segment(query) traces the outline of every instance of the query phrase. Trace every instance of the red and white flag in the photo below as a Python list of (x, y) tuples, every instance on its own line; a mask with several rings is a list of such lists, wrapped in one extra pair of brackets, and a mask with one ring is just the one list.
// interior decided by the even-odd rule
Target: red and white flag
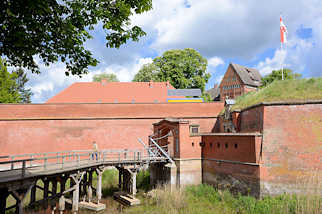
[(282, 18), (280, 15), (280, 29), (281, 43), (286, 43), (287, 41), (286, 37), (287, 31), (287, 29), (282, 20)]

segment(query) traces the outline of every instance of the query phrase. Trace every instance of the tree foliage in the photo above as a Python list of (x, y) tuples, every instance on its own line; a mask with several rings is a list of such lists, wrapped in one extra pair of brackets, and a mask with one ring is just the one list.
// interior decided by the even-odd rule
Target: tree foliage
[(139, 71), (134, 77), (133, 82), (147, 82), (152, 81), (157, 82), (161, 81), (159, 75), (158, 76), (159, 71), (158, 67), (157, 67), (152, 63), (147, 63), (149, 64), (144, 64)]
[(15, 80), (17, 85), (18, 90), (18, 94), (19, 92), (21, 98), (20, 103), (31, 103), (31, 97), (33, 94), (30, 88), (28, 89), (25, 88), (25, 84), (29, 81), (26, 74), (22, 68), (20, 68), (13, 72), (17, 75), (16, 76)]
[(11, 73), (7, 71), (7, 68), (5, 64), (5, 61), (0, 58), (0, 103), (30, 103), (32, 94), (31, 89), (27, 89), (26, 90), (25, 85), (28, 81), (28, 79), (24, 70), (20, 68), (15, 71)]
[[(265, 87), (273, 82), (273, 81), (278, 80), (282, 80), (282, 70), (273, 70), (272, 73), (267, 75), (262, 78), (262, 83), (261, 87)], [(297, 79), (301, 78), (301, 74), (297, 73), (293, 73), (293, 71), (289, 69), (283, 69), (283, 78), (286, 79)]]
[(18, 85), (16, 82), (17, 74), (13, 72), (14, 73), (9, 73), (5, 64), (4, 65), (4, 61), (0, 58), (0, 103), (19, 103), (21, 100), (20, 93), (19, 95)]
[(178, 89), (195, 88), (200, 88), (204, 93), (205, 85), (208, 81), (210, 77), (210, 74), (206, 73), (207, 63), (207, 59), (203, 58), (196, 50), (189, 48), (181, 50), (170, 50), (163, 53), (163, 55), (154, 59), (152, 64), (145, 65), (141, 68), (136, 76), (135, 76), (133, 81), (151, 81), (149, 80), (158, 81), (169, 81), (174, 87)]
[(103, 29), (106, 33), (106, 46), (112, 48), (116, 48), (125, 43), (130, 39), (137, 41), (139, 37), (146, 35), (139, 26), (130, 26), (130, 18), (134, 13), (139, 14), (152, 9), (152, 0), (32, 0), (28, 1), (22, 0), (1, 0), (0, 5), (0, 52), (2, 56), (6, 56), (9, 65), (28, 68), (34, 72), (39, 73), (39, 68), (33, 58), (34, 56), (38, 56), (47, 66), (59, 60), (65, 63), (67, 69), (66, 74), (81, 75), (88, 72), (88, 66), (95, 66), (98, 62), (92, 55), (90, 51), (84, 48), (84, 42), (91, 37), (89, 30), (93, 30), (98, 24), (102, 24)]
[(93, 82), (102, 82), (100, 81), (104, 79), (107, 80), (107, 82), (119, 82), (119, 80), (115, 74), (101, 73), (102, 74), (97, 74), (93, 76)]

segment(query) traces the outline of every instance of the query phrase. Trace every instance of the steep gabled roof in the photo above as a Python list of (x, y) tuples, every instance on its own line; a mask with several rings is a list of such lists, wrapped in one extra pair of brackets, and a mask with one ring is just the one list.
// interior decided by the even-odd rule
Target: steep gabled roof
[(230, 65), (235, 71), (237, 73), (244, 84), (257, 87), (260, 86), (261, 82), (261, 76), (258, 70), (253, 68), (247, 68), (247, 67), (232, 63), (230, 63)]
[(167, 98), (167, 89), (175, 89), (170, 83), (166, 82), (79, 82), (73, 84), (53, 97), (48, 100), (47, 103), (143, 103), (166, 102)]
[(212, 100), (213, 100), (219, 96), (220, 94), (220, 89), (219, 85), (215, 85), (214, 88), (212, 88), (206, 91), (206, 94), (207, 92), (210, 96)]

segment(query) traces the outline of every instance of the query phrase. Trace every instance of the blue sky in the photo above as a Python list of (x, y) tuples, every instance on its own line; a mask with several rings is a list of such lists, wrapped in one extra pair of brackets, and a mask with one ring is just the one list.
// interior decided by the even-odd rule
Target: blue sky
[[(273, 0), (269, 1), (241, 0), (153, 0), (153, 10), (132, 17), (132, 25), (139, 25), (148, 35), (141, 38), (139, 42), (129, 42), (118, 49), (110, 49), (105, 47), (105, 34), (99, 24), (91, 34), (95, 37), (86, 42), (86, 46), (100, 62), (99, 66), (90, 68), (90, 73), (81, 77), (64, 77), (65, 67), (61, 62), (46, 67), (38, 60), (42, 74), (38, 75), (29, 73), (29, 84), (34, 94), (31, 100), (35, 103), (42, 103), (73, 83), (80, 81), (91, 81), (94, 74), (98, 74), (104, 72), (116, 74), (121, 81), (131, 81), (142, 65), (151, 62), (154, 57), (161, 55), (164, 51), (172, 49), (194, 48), (204, 57), (208, 59), (208, 71), (212, 76), (205, 88), (210, 89), (215, 83), (219, 83), (229, 64), (231, 62), (258, 69), (263, 76), (275, 69), (280, 69), (280, 62), (283, 61), (284, 67), (290, 68), (306, 77), (315, 77), (322, 76), (322, 62), (321, 58), (322, 50), (322, 0)], [(283, 52), (280, 49), (279, 18), (281, 13), (288, 32), (288, 41)]]

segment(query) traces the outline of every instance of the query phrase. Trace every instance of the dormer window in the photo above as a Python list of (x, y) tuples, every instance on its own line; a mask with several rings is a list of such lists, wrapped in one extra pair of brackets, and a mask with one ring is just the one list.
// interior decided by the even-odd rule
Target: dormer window
[(197, 125), (190, 125), (190, 134), (192, 135), (200, 133), (199, 132), (199, 127), (201, 126)]

